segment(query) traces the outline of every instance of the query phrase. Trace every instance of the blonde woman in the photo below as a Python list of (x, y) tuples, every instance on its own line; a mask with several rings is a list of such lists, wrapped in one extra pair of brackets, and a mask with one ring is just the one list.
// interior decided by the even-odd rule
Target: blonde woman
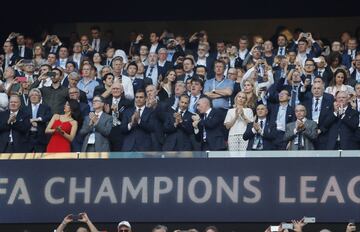
[(251, 108), (253, 111), (254, 113), (257, 103), (257, 101), (258, 97), (256, 93), (256, 90), (254, 82), (250, 81), (251, 80), (247, 80), (243, 82), (243, 88), (242, 88), (244, 93), (245, 93), (247, 97), (247, 101), (246, 103), (247, 107)]
[(243, 140), (243, 134), (245, 131), (248, 123), (253, 122), (254, 118), (252, 109), (248, 108), (246, 104), (247, 100), (247, 94), (244, 92), (240, 92), (235, 96), (234, 103), (234, 107), (228, 110), (224, 123), (225, 127), (229, 130), (228, 143), (228, 147), (229, 151), (245, 151), (249, 142)]

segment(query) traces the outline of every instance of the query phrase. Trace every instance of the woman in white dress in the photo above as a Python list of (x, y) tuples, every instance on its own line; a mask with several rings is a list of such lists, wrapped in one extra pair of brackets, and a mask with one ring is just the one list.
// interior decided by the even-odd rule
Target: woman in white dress
[(333, 79), (330, 81), (329, 85), (326, 89), (325, 92), (331, 94), (335, 97), (337, 92), (341, 91), (345, 91), (349, 94), (355, 94), (354, 88), (352, 86), (348, 85), (346, 85), (347, 81), (347, 73), (344, 69), (340, 69), (340, 68), (335, 71)]
[(229, 130), (228, 141), (228, 147), (229, 151), (245, 151), (249, 142), (243, 140), (243, 135), (246, 129), (248, 123), (253, 122), (254, 118), (253, 112), (251, 108), (247, 108), (246, 101), (247, 103), (247, 94), (243, 92), (239, 92), (235, 97), (234, 102), (234, 108), (228, 110), (224, 123), (225, 127)]

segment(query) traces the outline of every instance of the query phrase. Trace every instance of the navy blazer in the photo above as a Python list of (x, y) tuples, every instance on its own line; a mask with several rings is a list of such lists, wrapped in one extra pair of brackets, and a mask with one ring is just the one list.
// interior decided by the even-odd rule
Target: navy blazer
[[(324, 123), (327, 117), (331, 114), (333, 114), (334, 109), (333, 107), (334, 99), (333, 95), (324, 92), (323, 97), (321, 104), (318, 124), (318, 128), (323, 132), (321, 133), (325, 133), (329, 130), (326, 128)], [(313, 99), (313, 95), (310, 91), (304, 95), (302, 95), (301, 103), (304, 105), (307, 110), (307, 114), (306, 118), (313, 120), (312, 119), (312, 111)]]
[[(275, 146), (274, 145), (273, 143), (276, 138), (276, 133), (274, 133), (272, 132), (276, 130), (276, 125), (269, 121), (271, 120), (267, 119), (265, 123), (264, 132), (262, 136), (263, 142), (263, 150), (273, 150)], [(243, 134), (243, 138), (245, 141), (249, 140), (247, 148), (247, 150), (252, 150), (252, 149), (254, 142), (256, 133), (253, 133), (252, 129), (253, 127), (253, 123), (249, 123), (247, 126), (245, 133)]]
[(164, 139), (163, 151), (192, 151), (192, 145), (190, 135), (194, 134), (194, 129), (192, 125), (192, 118), (193, 114), (188, 111), (184, 113), (182, 118), (183, 122), (176, 127), (174, 126), (175, 120), (173, 114), (178, 111), (173, 110), (169, 112), (164, 123), (165, 141)]
[(16, 122), (12, 124), (7, 123), (10, 115), (10, 111), (8, 110), (0, 112), (0, 152), (5, 152), (6, 145), (9, 141), (9, 137), (10, 131), (12, 131), (12, 135), (14, 146), (15, 151), (20, 153), (25, 152), (29, 152), (29, 144), (28, 133), (31, 127), (30, 120), (30, 114), (25, 110), (20, 109), (16, 117)]
[[(270, 115), (269, 119), (270, 121), (275, 123), (276, 124), (277, 115), (279, 110), (280, 104), (269, 104), (268, 107), (269, 115)], [(294, 108), (289, 105), (287, 106), (286, 115), (286, 124), (290, 123), (291, 122), (295, 121), (296, 117), (295, 118), (295, 113)]]
[(202, 118), (198, 125), (199, 132), (196, 135), (197, 140), (202, 142), (202, 143), (206, 142), (203, 139), (203, 131), (205, 128), (206, 134), (206, 141), (210, 150), (212, 151), (225, 150), (226, 148), (225, 143), (225, 139), (223, 131), (224, 126), (223, 123), (224, 119), (222, 114), (223, 113), (218, 110), (213, 108), (212, 109), (209, 114), (204, 120), (202, 116)]
[(359, 114), (356, 110), (352, 109), (349, 104), (345, 112), (345, 116), (341, 119), (342, 118), (336, 117), (333, 113), (327, 116), (325, 126), (329, 128), (329, 133), (327, 141), (327, 146), (325, 147), (329, 150), (334, 150), (335, 148), (338, 135), (340, 135), (340, 145), (341, 149), (346, 150), (356, 149), (357, 148), (355, 136), (355, 133), (358, 128), (359, 120)]
[(134, 113), (136, 109), (135, 107), (131, 107), (124, 112), (122, 119), (121, 129), (125, 137), (122, 149), (122, 151), (152, 151), (152, 143), (151, 134), (154, 130), (153, 116), (153, 112), (150, 108), (144, 107), (144, 111), (141, 115), (141, 119), (140, 123), (129, 130), (127, 125), (131, 122), (131, 118)]
[(16, 53), (19, 58), (28, 59), (33, 59), (33, 53), (32, 49), (29, 48), (25, 46), (25, 48), (24, 57), (20, 57), (20, 55), (18, 45), (15, 45), (14, 48), (14, 53)]
[[(36, 128), (38, 129), (37, 134), (37, 140), (39, 144), (43, 144), (46, 145), (47, 143), (46, 137), (45, 135), (45, 131), (47, 124), (50, 120), (52, 116), (51, 109), (48, 105), (44, 104), (40, 104), (36, 115), (37, 118), (41, 117), (42, 120), (37, 122), (38, 127)], [(27, 110), (30, 116), (31, 119), (32, 117), (32, 104), (30, 103), (26, 106), (25, 110)]]

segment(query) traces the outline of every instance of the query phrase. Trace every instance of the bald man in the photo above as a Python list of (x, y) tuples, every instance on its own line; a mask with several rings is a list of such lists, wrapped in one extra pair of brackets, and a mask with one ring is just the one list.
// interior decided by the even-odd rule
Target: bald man
[(196, 136), (198, 141), (201, 141), (201, 150), (206, 151), (218, 151), (226, 149), (225, 143), (225, 139), (223, 131), (223, 120), (222, 113), (216, 109), (213, 109), (209, 98), (205, 97), (200, 98), (197, 104), (197, 109), (200, 115), (196, 114), (196, 115), (192, 117), (194, 130)]
[(327, 143), (327, 149), (330, 150), (338, 150), (336, 149), (349, 150), (356, 149), (357, 147), (355, 139), (355, 132), (357, 129), (359, 122), (359, 114), (356, 110), (352, 109), (349, 103), (349, 96), (347, 92), (343, 91), (339, 91), (335, 96), (334, 108), (334, 112), (328, 116), (325, 124), (329, 127), (329, 132)]

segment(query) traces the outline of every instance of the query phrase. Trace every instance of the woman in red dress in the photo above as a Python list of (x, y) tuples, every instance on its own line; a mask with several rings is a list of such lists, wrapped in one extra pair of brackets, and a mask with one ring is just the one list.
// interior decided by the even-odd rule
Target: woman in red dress
[(65, 103), (64, 108), (64, 115), (54, 114), (45, 131), (45, 133), (52, 135), (48, 144), (46, 152), (71, 152), (71, 142), (74, 138), (76, 134), (78, 128), (78, 124), (77, 120), (80, 116), (80, 108), (79, 103), (75, 100), (71, 99)]

